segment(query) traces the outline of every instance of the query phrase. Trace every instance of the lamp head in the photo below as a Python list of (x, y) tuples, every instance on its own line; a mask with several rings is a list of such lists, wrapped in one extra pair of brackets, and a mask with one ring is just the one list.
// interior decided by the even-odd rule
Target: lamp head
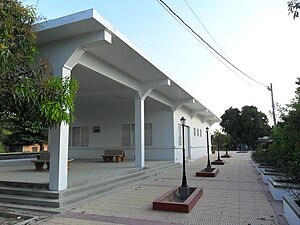
[(206, 132), (210, 131), (209, 130), (208, 126), (207, 128), (206, 126)]
[(180, 120), (182, 125), (185, 125), (186, 120), (183, 116)]

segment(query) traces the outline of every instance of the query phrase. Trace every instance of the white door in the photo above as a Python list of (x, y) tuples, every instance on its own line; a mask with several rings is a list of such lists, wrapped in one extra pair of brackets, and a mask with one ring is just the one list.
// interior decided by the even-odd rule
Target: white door
[(186, 126), (184, 128), (184, 143), (185, 147), (184, 145), (185, 151), (185, 157), (189, 159), (191, 154), (190, 153), (190, 127)]

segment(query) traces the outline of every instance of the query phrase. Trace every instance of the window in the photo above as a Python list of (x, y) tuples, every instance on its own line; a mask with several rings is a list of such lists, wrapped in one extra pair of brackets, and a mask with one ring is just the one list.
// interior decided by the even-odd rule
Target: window
[(89, 144), (89, 127), (85, 126), (87, 127), (81, 127), (81, 146), (83, 147), (87, 147)]
[(202, 137), (202, 129), (200, 129), (200, 137)]
[(147, 146), (151, 146), (152, 144), (152, 123), (146, 123), (145, 126), (145, 145)]
[(33, 152), (37, 152), (38, 148), (35, 146), (33, 146), (32, 149)]
[(82, 127), (73, 127), (72, 130), (72, 146), (75, 147), (85, 147), (89, 146), (89, 128), (88, 126), (84, 126)]
[(194, 128), (194, 136), (196, 136), (196, 128)]
[(121, 145), (124, 146), (130, 146), (131, 138), (130, 124), (124, 124), (126, 125), (121, 125)]
[(95, 126), (92, 128), (92, 132), (95, 133), (100, 133), (100, 126)]
[[(135, 124), (124, 124), (122, 125), (121, 126), (121, 145), (124, 146), (134, 146), (135, 144)], [(145, 126), (144, 139), (145, 137), (145, 145), (147, 146), (151, 146), (152, 144), (152, 123), (146, 123)]]
[(182, 125), (180, 124), (178, 124), (178, 144), (181, 145), (182, 145), (182, 136), (181, 129)]
[(72, 145), (73, 147), (77, 147), (80, 146), (80, 127), (73, 127), (72, 130)]
[(197, 135), (199, 138), (199, 129), (197, 127)]
[(134, 146), (135, 146), (135, 124), (132, 124), (131, 127), (131, 145)]

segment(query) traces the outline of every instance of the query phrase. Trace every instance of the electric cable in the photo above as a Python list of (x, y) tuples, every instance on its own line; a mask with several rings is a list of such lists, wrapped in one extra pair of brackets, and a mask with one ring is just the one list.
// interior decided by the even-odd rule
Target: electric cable
[[(172, 14), (170, 14), (174, 19), (178, 21), (181, 26), (188, 32), (195, 37), (202, 46), (207, 50), (220, 62), (232, 72), (242, 80), (248, 84), (248, 85), (252, 86), (249, 82), (244, 79), (237, 73), (220, 59), (215, 53), (200, 41), (199, 41), (197, 36), (194, 35), (194, 33), (192, 33), (192, 31), (188, 29), (185, 25), (180, 22), (182, 21), (179, 21), (177, 17), (176, 17)], [(160, 1), (159, 3), (161, 4)]]
[[(229, 59), (228, 57), (219, 45), (215, 40), (208, 30), (205, 26), (203, 22), (200, 19), (192, 8), (186, 0), (184, 0), (186, 4), (190, 10), (196, 18), (198, 21), (202, 26), (217, 46), (222, 52), (229, 61)], [(223, 61), (218, 60), (229, 69), (242, 80), (251, 86), (252, 86), (249, 82), (244, 79), (238, 74), (233, 70), (223, 63)], [(202, 43), (202, 42), (200, 43), (204, 46)], [(208, 50), (207, 47), (206, 49)], [(212, 53), (211, 50), (210, 52)]]
[(199, 41), (199, 40), (202, 42), (215, 53), (229, 64), (235, 69), (245, 76), (252, 80), (253, 81), (263, 86), (268, 88), (268, 86), (256, 80), (250, 76), (245, 73), (232, 63), (228, 60), (221, 54), (215, 49), (207, 42), (197, 33), (178, 15), (162, 0), (157, 0), (164, 9), (175, 18), (176, 18), (177, 21), (181, 23), (189, 30), (193, 33), (193, 35), (197, 37), (196, 39)]
[(190, 5), (187, 1), (188, 0), (184, 0), (184, 1), (190, 10), (196, 18), (198, 21), (202, 26), (213, 41), (216, 45), (221, 51), (225, 57), (229, 60), (229, 59), (218, 43), (216, 41), (208, 30), (205, 26), (204, 24), (197, 15)]

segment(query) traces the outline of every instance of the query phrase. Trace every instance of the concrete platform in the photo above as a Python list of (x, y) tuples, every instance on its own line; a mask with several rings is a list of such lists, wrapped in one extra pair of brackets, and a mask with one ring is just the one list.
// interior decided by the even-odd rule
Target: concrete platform
[(31, 223), (30, 225), (43, 224), (51, 225), (62, 224), (79, 224), (83, 225), (94, 224), (106, 224), (112, 225), (121, 224), (130, 225), (134, 224), (157, 225), (237, 225), (245, 224), (276, 225), (286, 225), (287, 223), (283, 216), (282, 205), (276, 203), (273, 199), (257, 173), (250, 158), (250, 153), (246, 154), (229, 153), (233, 156), (230, 162), (224, 165), (215, 179), (195, 177), (195, 172), (206, 166), (206, 157), (200, 159), (186, 164), (188, 185), (192, 187), (200, 186), (203, 187), (203, 195), (188, 214), (174, 212), (158, 211), (152, 209), (152, 202), (172, 188), (181, 184), (181, 180), (182, 168), (180, 167), (164, 172), (158, 173), (156, 177), (151, 177), (139, 183), (100, 196), (86, 202), (68, 212)]
[[(37, 220), (30, 223), (30, 225), (37, 225), (78, 224), (82, 225), (99, 224), (114, 225), (121, 224), (130, 225), (134, 224), (157, 225), (237, 225), (245, 224), (274, 225), (288, 225), (283, 216), (283, 211), (282, 204), (274, 200), (268, 191), (267, 187), (262, 181), (255, 168), (250, 158), (251, 153), (241, 154), (230, 152), (232, 156), (229, 163), (224, 164), (217, 177), (213, 179), (209, 178), (200, 178), (195, 176), (195, 172), (206, 166), (207, 160), (207, 156), (198, 160), (190, 162), (186, 164), (187, 176), (187, 182), (190, 187), (195, 187), (199, 186), (203, 187), (203, 194), (201, 198), (195, 205), (189, 214), (163, 211), (157, 211), (152, 209), (152, 202), (172, 188), (181, 184), (182, 167), (178, 167), (167, 171), (158, 171), (157, 176), (153, 176), (134, 184), (96, 196), (74, 207), (71, 210), (61, 214), (48, 217), (41, 217)], [(151, 164), (146, 163), (147, 167)]]
[[(127, 160), (121, 163), (111, 162), (107, 163), (102, 161), (102, 159), (95, 160), (76, 160), (72, 161), (68, 176), (68, 187), (73, 187), (84, 184), (92, 182), (97, 181), (108, 179), (114, 176), (119, 175), (117, 176), (125, 175), (139, 171), (141, 169), (135, 168), (134, 161)], [(49, 183), (49, 170), (39, 171), (35, 171), (34, 163), (31, 163), (32, 159), (19, 159), (15, 160), (0, 160), (0, 175), (1, 173), (0, 181), (14, 181), (32, 183)], [(158, 167), (167, 163), (172, 163), (167, 161), (146, 161), (144, 170), (153, 168)]]

